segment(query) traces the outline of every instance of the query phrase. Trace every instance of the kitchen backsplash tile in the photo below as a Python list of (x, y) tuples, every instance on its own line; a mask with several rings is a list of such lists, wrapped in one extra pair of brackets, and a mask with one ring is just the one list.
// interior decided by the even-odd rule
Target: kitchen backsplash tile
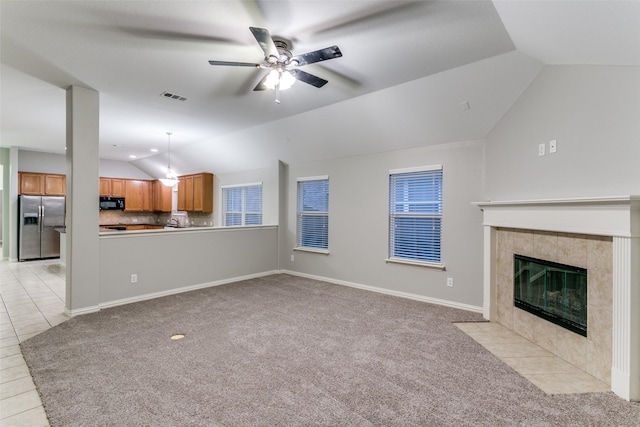
[[(99, 218), (100, 225), (123, 224), (168, 224), (172, 216), (172, 213), (134, 212), (127, 212), (115, 210), (100, 211)], [(186, 223), (190, 226), (213, 226), (213, 213), (203, 213), (189, 212), (185, 213), (188, 219)]]

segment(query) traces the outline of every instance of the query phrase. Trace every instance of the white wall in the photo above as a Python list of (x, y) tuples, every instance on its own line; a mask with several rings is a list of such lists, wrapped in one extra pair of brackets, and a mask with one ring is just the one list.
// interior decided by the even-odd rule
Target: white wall
[[(25, 150), (18, 150), (18, 171), (49, 173), (62, 174), (67, 174), (66, 156), (64, 155)], [(100, 176), (109, 177), (140, 179), (156, 179), (140, 169), (130, 162), (100, 159)]]
[(18, 150), (18, 170), (26, 172), (36, 172), (58, 174), (67, 174), (66, 157), (65, 155), (25, 150)]
[[(604, 196), (640, 194), (640, 67), (577, 66), (547, 66), (486, 138), (486, 199), (499, 200)], [(545, 143), (548, 151), (548, 141), (557, 139), (558, 153), (538, 157), (538, 144)]]
[[(482, 306), (482, 218), (480, 210), (469, 203), (482, 198), (483, 162), (484, 145), (482, 140), (477, 140), (367, 155), (289, 165), (287, 215), (286, 234), (281, 244), (280, 267), (285, 270), (425, 297), (478, 307)], [(386, 263), (388, 257), (389, 169), (434, 165), (443, 164), (444, 209), (442, 258), (447, 271), (420, 267)], [(297, 177), (328, 175), (330, 188), (329, 211), (329, 255), (310, 253), (292, 250), (296, 245), (296, 183)], [(446, 277), (454, 278), (454, 287), (446, 287)]]
[(157, 179), (149, 175), (129, 162), (100, 159), (100, 176), (105, 177), (137, 179)]
[[(101, 305), (113, 305), (165, 294), (175, 293), (186, 288), (193, 288), (265, 274), (277, 271), (277, 226), (227, 229), (215, 229), (192, 231), (188, 230), (169, 232), (117, 233), (101, 236), (99, 240), (100, 259), (99, 264), (99, 301)], [(137, 274), (138, 280), (134, 285), (130, 280), (130, 274)]]
[(214, 214), (215, 216), (214, 225), (223, 225), (222, 212), (223, 201), (222, 198), (222, 186), (249, 184), (262, 182), (263, 190), (263, 224), (268, 225), (277, 225), (279, 208), (278, 203), (278, 189), (279, 185), (278, 168), (278, 164), (274, 163), (273, 167), (248, 171), (215, 175), (215, 186), (214, 195), (215, 199), (214, 208)]

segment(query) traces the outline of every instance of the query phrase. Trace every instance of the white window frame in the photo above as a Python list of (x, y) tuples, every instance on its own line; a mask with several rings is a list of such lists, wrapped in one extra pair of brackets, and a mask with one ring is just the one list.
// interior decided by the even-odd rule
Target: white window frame
[[(406, 264), (439, 269), (444, 270), (445, 266), (442, 259), (443, 225), (444, 220), (443, 209), (443, 198), (444, 186), (441, 182), (439, 205), (440, 203), (440, 213), (402, 213), (394, 212), (394, 208), (393, 191), (391, 185), (392, 179), (394, 175), (436, 171), (443, 173), (443, 169), (442, 165), (431, 165), (429, 166), (424, 166), (389, 170), (389, 231), (388, 235), (389, 241), (389, 255), (386, 261), (392, 263)], [(395, 219), (401, 216), (412, 218), (435, 218), (440, 219), (438, 239), (437, 243), (439, 247), (439, 260), (435, 261), (422, 260), (409, 257), (402, 257), (393, 255), (395, 251), (394, 244), (395, 240), (394, 235), (395, 231), (394, 229)], [(407, 204), (412, 203), (408, 201)]]
[[(327, 181), (327, 197), (329, 197), (329, 175), (323, 175), (321, 176), (317, 176), (297, 178), (296, 192), (297, 198), (296, 204), (297, 208), (296, 244), (293, 250), (324, 254), (329, 254), (329, 236), (328, 232), (329, 222), (328, 199), (327, 202), (327, 211), (306, 211), (302, 210), (302, 204), (301, 183), (312, 181)], [(304, 239), (302, 227), (303, 217), (307, 216), (318, 217), (326, 217), (326, 238), (327, 246), (326, 248), (314, 246), (303, 246), (302, 243)]]
[[(239, 226), (255, 226), (263, 224), (263, 182), (256, 182), (254, 183), (238, 184), (221, 186), (222, 194), (222, 222), (224, 227)], [(246, 194), (247, 189), (253, 187), (260, 187), (260, 224), (246, 224), (246, 220), (247, 214), (257, 214), (257, 212), (251, 212), (247, 211)], [(241, 211), (231, 212), (227, 210), (227, 190), (232, 189), (237, 189), (242, 188), (242, 199), (241, 204), (242, 208)], [(235, 213), (241, 215), (241, 225), (227, 225), (227, 213)]]

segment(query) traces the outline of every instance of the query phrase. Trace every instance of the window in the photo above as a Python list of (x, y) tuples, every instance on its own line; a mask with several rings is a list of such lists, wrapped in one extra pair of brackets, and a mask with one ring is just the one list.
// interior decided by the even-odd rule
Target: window
[(234, 186), (222, 187), (223, 195), (223, 206), (224, 226), (262, 225), (262, 183), (257, 184), (247, 184), (239, 186)]
[(328, 210), (329, 188), (329, 181), (328, 177), (314, 177), (312, 178), (299, 178), (297, 186), (297, 244), (298, 248), (305, 248), (321, 250), (328, 250)]
[(390, 171), (390, 213), (389, 224), (390, 260), (424, 263), (441, 266), (442, 202), (442, 185), (443, 177), (441, 165), (427, 167), (397, 170)]

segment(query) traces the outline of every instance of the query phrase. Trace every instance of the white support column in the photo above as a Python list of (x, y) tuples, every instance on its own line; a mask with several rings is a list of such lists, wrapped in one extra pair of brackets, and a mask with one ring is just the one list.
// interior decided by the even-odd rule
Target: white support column
[(484, 225), (484, 236), (483, 261), (484, 265), (483, 272), (483, 281), (484, 285), (483, 294), (483, 317), (488, 320), (496, 320), (496, 282), (495, 272), (496, 264), (496, 241), (496, 232), (494, 227)]
[(640, 238), (613, 237), (613, 326), (612, 343), (613, 351), (612, 358), (611, 381), (612, 391), (626, 400), (640, 401), (640, 257)]
[(11, 146), (9, 154), (9, 164), (7, 165), (9, 169), (9, 180), (10, 184), (8, 188), (4, 188), (3, 191), (9, 192), (9, 200), (10, 202), (8, 207), (9, 215), (9, 234), (2, 237), (7, 240), (2, 245), (9, 244), (9, 259), (12, 263), (18, 261), (18, 230), (19, 226), (18, 213), (18, 148)]
[(67, 154), (67, 185), (66, 242), (67, 246), (66, 273), (66, 310), (68, 314), (73, 315), (99, 310), (99, 261), (98, 238), (99, 216), (98, 206), (99, 168), (99, 93), (94, 90), (72, 85), (67, 90), (67, 137), (66, 142)]

